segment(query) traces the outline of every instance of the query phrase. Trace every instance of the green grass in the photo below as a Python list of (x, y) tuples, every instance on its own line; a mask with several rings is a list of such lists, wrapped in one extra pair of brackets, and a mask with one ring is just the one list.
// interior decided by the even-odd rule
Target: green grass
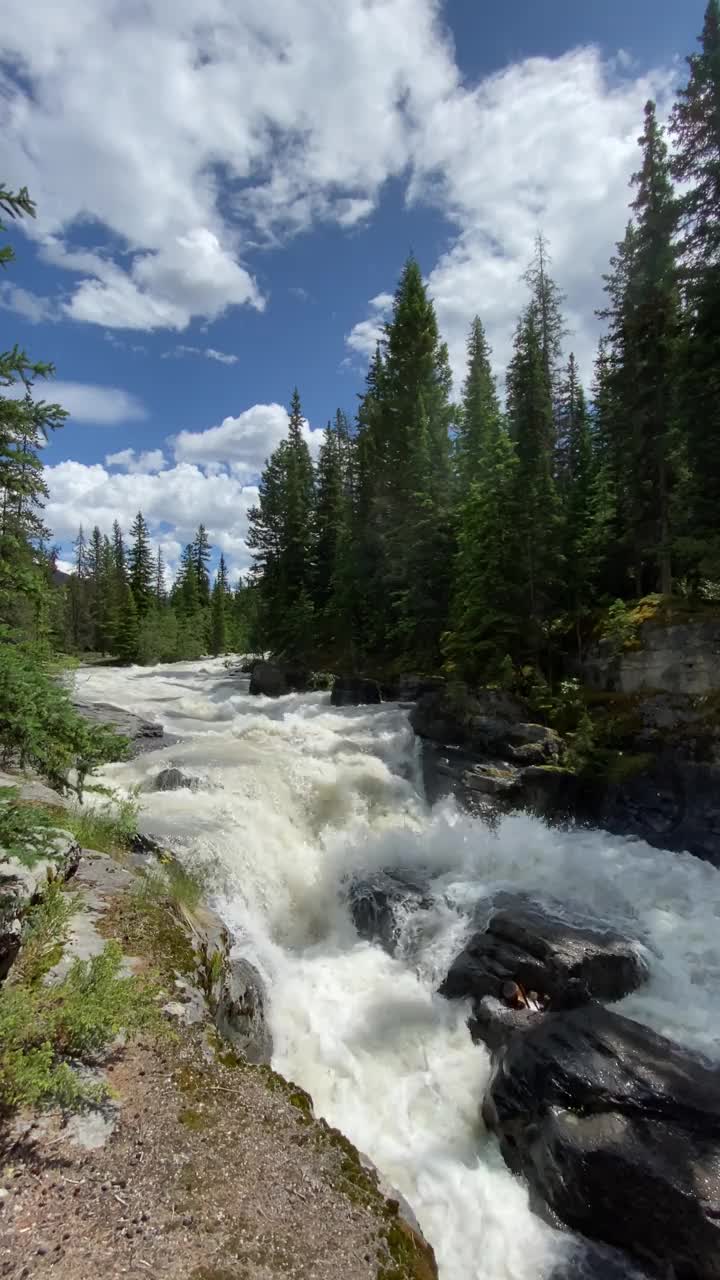
[(117, 942), (108, 942), (101, 954), (87, 961), (76, 960), (62, 982), (46, 985), (36, 981), (14, 983), (0, 990), (0, 1105), (7, 1110), (22, 1106), (40, 1107), (54, 1105), (69, 1109), (98, 1101), (108, 1093), (104, 1086), (85, 1082), (74, 1068), (74, 1063), (92, 1063), (122, 1029), (131, 1034), (162, 1025), (153, 987), (146, 979), (121, 976), (122, 950)]
[(184, 910), (192, 914), (197, 908), (202, 898), (205, 886), (202, 877), (195, 873), (188, 871), (170, 856), (160, 857), (161, 866), (157, 870), (146, 871), (138, 886), (138, 893), (144, 898), (151, 901), (164, 901), (173, 908)]

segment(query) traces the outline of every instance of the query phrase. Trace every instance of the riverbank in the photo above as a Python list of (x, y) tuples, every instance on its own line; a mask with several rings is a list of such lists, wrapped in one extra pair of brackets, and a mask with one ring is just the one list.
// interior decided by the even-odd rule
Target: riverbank
[[(254, 1065), (238, 1045), (256, 1059), (266, 1056), (261, 1011), (248, 1009), (247, 981), (241, 998), (223, 924), (185, 883), (181, 894), (166, 871), (172, 864), (149, 853), (115, 858), (86, 850), (57, 870), (69, 876), (61, 891), (69, 910), (54, 913), (66, 923), (53, 939), (52, 968), (43, 980), (58, 983), (74, 962), (87, 965), (111, 943), (120, 950), (122, 973), (132, 982), (151, 984), (156, 1013), (134, 1037), (123, 1032), (76, 1071), (85, 1085), (105, 1094), (103, 1100), (44, 1112), (6, 1109), (0, 1120), (0, 1273), (14, 1279), (51, 1275), (62, 1280), (147, 1274), (172, 1280), (224, 1280), (241, 1275), (249, 1280), (288, 1275), (324, 1280), (431, 1280), (437, 1274), (431, 1250), (399, 1211), (399, 1202), (344, 1136), (314, 1116), (311, 1096), (262, 1063)], [(23, 990), (24, 950), (21, 945), (8, 979), (17, 998)], [(38, 805), (37, 785), (30, 783), (26, 793)], [(43, 887), (39, 882), (33, 902), (42, 904)]]

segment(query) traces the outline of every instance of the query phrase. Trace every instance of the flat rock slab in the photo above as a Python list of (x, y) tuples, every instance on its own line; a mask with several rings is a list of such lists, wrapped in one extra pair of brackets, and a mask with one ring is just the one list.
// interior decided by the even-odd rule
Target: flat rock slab
[(629, 1250), (638, 1260), (680, 1280), (717, 1280), (720, 1276), (720, 1070), (645, 1027), (595, 1003), (582, 1009), (547, 1015), (523, 1034), (514, 1036), (499, 1057), (482, 1111), (487, 1123), (500, 1137), (502, 1152), (511, 1169), (526, 1176), (531, 1188), (566, 1225), (612, 1246)]
[(163, 726), (158, 722), (149, 721), (131, 712), (106, 703), (86, 703), (74, 700), (73, 705), (78, 714), (91, 723), (113, 728), (119, 734), (129, 740), (129, 754), (133, 756), (168, 745), (173, 740), (165, 736)]
[(576, 923), (555, 911), (511, 895), (503, 895), (503, 906), (493, 914), (486, 928), (473, 934), (452, 965), (439, 991), (448, 998), (470, 998), (480, 1000), (487, 996), (501, 998), (505, 983), (514, 982), (549, 999), (550, 1006), (556, 1008), (586, 1003), (592, 998), (613, 1001), (621, 998), (642, 984), (647, 978), (648, 967), (635, 942), (611, 929), (584, 921)]

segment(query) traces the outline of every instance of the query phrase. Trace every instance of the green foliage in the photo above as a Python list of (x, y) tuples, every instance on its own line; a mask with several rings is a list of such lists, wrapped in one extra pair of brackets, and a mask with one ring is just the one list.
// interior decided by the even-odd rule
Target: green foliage
[(99, 1100), (105, 1092), (102, 1086), (86, 1084), (67, 1061), (92, 1062), (122, 1029), (132, 1034), (158, 1025), (159, 1017), (152, 986), (140, 978), (121, 976), (122, 952), (118, 943), (109, 942), (101, 954), (85, 962), (76, 959), (63, 981), (46, 985), (36, 981), (6, 985), (0, 992), (0, 1105), (5, 1107), (58, 1105), (67, 1109)]
[(91, 786), (86, 789), (91, 792), (100, 792), (108, 796), (102, 804), (78, 804), (63, 812), (62, 823), (74, 835), (81, 847), (105, 853), (121, 853), (131, 847), (133, 839), (137, 835), (139, 803), (136, 791), (127, 796), (116, 792), (107, 794), (106, 789)]
[(81, 794), (87, 775), (98, 766), (121, 755), (126, 741), (104, 726), (91, 725), (76, 713), (65, 690), (47, 677), (34, 651), (24, 646), (0, 643), (0, 758), (34, 769), (61, 791), (74, 790)]
[(598, 638), (607, 645), (613, 656), (619, 656), (625, 651), (637, 645), (637, 622), (633, 614), (632, 606), (621, 599), (616, 599), (608, 608), (603, 617), (598, 632)]
[(51, 849), (54, 831), (50, 817), (43, 809), (21, 803), (18, 789), (13, 787), (2, 787), (0, 791), (0, 850), (3, 856), (16, 859), (26, 866), (30, 867), (47, 856)]
[(65, 891), (61, 882), (56, 879), (49, 883), (40, 901), (32, 905), (23, 921), (20, 952), (14, 963), (12, 974), (13, 983), (32, 984), (39, 982), (59, 962), (68, 934), (69, 922), (79, 902), (78, 896)]
[(167, 857), (162, 860), (162, 866), (156, 870), (146, 872), (139, 883), (138, 892), (143, 899), (150, 902), (167, 902), (174, 908), (192, 913), (199, 905), (205, 888), (205, 882), (201, 874), (185, 868), (172, 857)]

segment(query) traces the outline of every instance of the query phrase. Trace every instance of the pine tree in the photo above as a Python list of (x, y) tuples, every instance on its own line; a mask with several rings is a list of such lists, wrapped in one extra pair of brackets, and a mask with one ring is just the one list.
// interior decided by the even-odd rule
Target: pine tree
[(570, 354), (560, 398), (560, 417), (563, 437), (567, 443), (561, 482), (564, 513), (564, 581), (569, 609), (575, 628), (578, 657), (582, 658), (582, 625), (595, 601), (599, 577), (604, 563), (612, 511), (607, 475), (600, 457), (595, 454), (590, 418), (574, 355)]
[(196, 572), (199, 603), (201, 607), (208, 605), (210, 600), (210, 577), (209, 566), (211, 555), (211, 548), (205, 527), (201, 524), (198, 528), (193, 544), (193, 555)]
[(227, 652), (227, 618), (228, 592), (227, 569), (223, 554), (221, 554), (216, 579), (213, 587), (211, 605), (211, 652), (215, 657)]
[(155, 600), (158, 605), (165, 605), (167, 598), (166, 575), (165, 565), (161, 547), (158, 548), (155, 564), (155, 577), (154, 592)]
[(151, 548), (149, 528), (142, 514), (139, 510), (131, 528), (132, 543), (128, 556), (129, 579), (138, 616), (141, 622), (154, 602), (156, 569)]
[(699, 51), (689, 57), (689, 83), (681, 91), (671, 119), (676, 149), (672, 160), (674, 176), (685, 188), (679, 199), (683, 281), (687, 300), (681, 393), (682, 416), (686, 427), (690, 473), (685, 495), (686, 514), (685, 551), (689, 553), (693, 577), (720, 578), (720, 530), (718, 516), (720, 506), (720, 0), (708, 0)]
[(140, 632), (138, 613), (132, 589), (127, 581), (123, 581), (119, 603), (118, 620), (115, 642), (115, 649), (116, 655), (121, 662), (132, 663), (138, 660)]
[(467, 375), (463, 390), (462, 412), (459, 417), (455, 439), (455, 454), (461, 494), (465, 494), (471, 483), (478, 479), (482, 458), (485, 452), (488, 436), (495, 435), (501, 416), (496, 387), (490, 364), (490, 350), (480, 318), (476, 316), (472, 322), (467, 347)]
[(304, 437), (302, 411), (297, 388), (293, 393), (287, 437), (272, 454), (261, 475), (258, 506), (249, 513), (248, 544), (255, 558), (255, 577), (261, 599), (260, 629), (263, 646), (295, 662), (308, 662), (312, 648), (311, 625), (308, 620), (312, 611), (314, 524), (314, 473), (308, 447)]
[(314, 521), (315, 538), (314, 555), (315, 571), (313, 594), (316, 623), (317, 641), (321, 649), (329, 653), (334, 652), (341, 634), (344, 635), (344, 617), (337, 588), (344, 570), (341, 559), (348, 554), (347, 537), (351, 516), (348, 474), (349, 464), (349, 434), (345, 417), (339, 409), (334, 423), (328, 423), (318, 460), (316, 480), (316, 501)]
[(627, 514), (636, 592), (641, 595), (647, 588), (671, 592), (671, 510), (673, 475), (677, 450), (677, 357), (680, 323), (675, 237), (677, 214), (666, 144), (651, 101), (645, 107), (645, 129), (639, 141), (642, 151), (642, 167), (631, 179), (637, 191), (632, 206), (637, 220), (623, 251), (621, 294), (615, 301), (614, 333), (619, 336), (619, 393), (622, 415), (631, 428), (629, 465), (633, 482)]
[(457, 515), (457, 553), (455, 557), (449, 631), (442, 639), (447, 668), (471, 680), (495, 675), (506, 655), (517, 653), (521, 613), (517, 596), (516, 489), (517, 458), (501, 416), (489, 362), (489, 351), (479, 319), (472, 324), (468, 348), (468, 375), (465, 382), (461, 416), (465, 447), (459, 452), (464, 495)]
[(516, 328), (513, 357), (507, 375), (508, 413), (511, 433), (517, 452), (515, 512), (517, 520), (518, 554), (516, 577), (521, 615), (525, 620), (527, 644), (530, 653), (537, 656), (546, 643), (546, 625), (557, 597), (561, 572), (560, 531), (561, 515), (553, 474), (556, 437), (551, 386), (549, 382), (537, 306), (532, 301)]
[(560, 388), (561, 376), (562, 342), (566, 331), (562, 311), (565, 297), (549, 273), (551, 262), (548, 243), (543, 234), (536, 235), (534, 256), (525, 274), (524, 278), (531, 291), (531, 304), (534, 310), (541, 352), (542, 364), (554, 410), (556, 409)]

